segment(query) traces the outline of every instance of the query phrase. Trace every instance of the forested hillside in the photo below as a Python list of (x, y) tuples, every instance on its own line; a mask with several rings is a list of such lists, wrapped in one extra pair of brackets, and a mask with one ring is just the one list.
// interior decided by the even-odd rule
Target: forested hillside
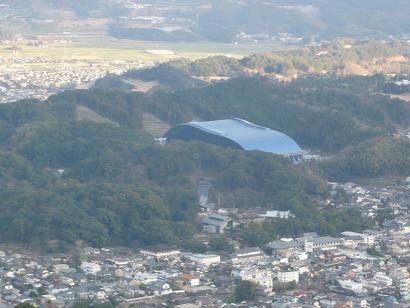
[[(263, 78), (236, 78), (206, 86), (180, 81), (180, 85), (187, 85), (188, 89), (169, 91), (160, 87), (145, 94), (125, 91), (106, 91), (99, 89), (88, 91), (79, 91), (67, 92), (57, 96), (58, 100), (80, 102), (95, 109), (96, 103), (109, 106), (111, 100), (117, 101), (121, 109), (111, 116), (118, 121), (133, 128), (144, 126), (138, 110), (149, 113), (171, 126), (196, 119), (211, 120), (233, 117), (239, 117), (284, 132), (292, 137), (305, 148), (334, 154), (348, 146), (357, 145), (372, 138), (393, 135), (398, 129), (408, 128), (410, 124), (410, 106), (407, 102), (391, 98), (383, 94), (379, 94), (378, 90), (385, 81), (381, 75), (370, 77), (361, 77), (329, 78), (317, 77), (301, 78), (290, 83), (282, 83)], [(105, 116), (111, 113), (105, 107), (99, 111)]]
[(234, 5), (228, 1), (215, 1), (212, 10), (201, 15), (199, 19), (199, 32), (205, 37), (211, 40), (222, 41), (230, 41), (235, 40), (235, 35), (241, 32), (252, 34), (258, 34), (273, 35), (278, 32), (285, 32), (302, 36), (318, 36), (330, 39), (337, 37), (385, 37), (389, 35), (398, 35), (410, 32), (409, 26), (406, 22), (406, 17), (409, 13), (410, 8), (406, 0), (395, 1), (393, 6), (390, 0), (365, 0), (361, 1), (347, 0), (343, 1), (335, 0), (288, 1), (280, 0), (263, 1), (247, 0)]
[[(408, 128), (410, 105), (398, 100), (393, 100), (381, 93), (386, 81), (384, 73), (408, 71), (410, 48), (408, 44), (395, 41), (384, 43), (375, 41), (357, 42), (342, 40), (326, 46), (294, 50), (286, 53), (281, 52), (249, 56), (240, 60), (224, 57), (213, 57), (196, 61), (176, 60), (147, 69), (128, 72), (122, 76), (105, 80), (106, 87), (126, 92), (126, 80), (141, 80), (151, 82), (156, 82), (156, 86), (147, 93), (142, 100), (146, 109), (162, 120), (172, 125), (197, 119), (209, 120), (230, 117), (242, 117), (259, 124), (285, 132), (307, 148), (329, 152), (336, 152), (349, 145), (355, 145), (370, 138), (393, 134), (397, 128)], [(371, 77), (362, 76), (357, 72), (349, 72), (347, 67), (353, 64), (366, 70)], [(229, 79), (225, 82), (209, 83), (211, 79)], [(287, 76), (298, 75), (291, 83)]]
[[(221, 0), (169, 1), (152, 1), (148, 3), (139, 3), (140, 7), (134, 6), (132, 2), (112, 0), (95, 0), (91, 1), (71, 0), (3, 0), (1, 4), (10, 5), (14, 14), (34, 19), (52, 18), (58, 20), (72, 19), (85, 21), (89, 18), (105, 19), (110, 33), (113, 37), (150, 41), (207, 41), (228, 43), (240, 40), (253, 42), (255, 40), (270, 41), (274, 38), (291, 36), (302, 39), (302, 43), (308, 43), (312, 40), (331, 40), (342, 37), (386, 39), (392, 36), (404, 37), (410, 33), (410, 27), (407, 21), (410, 10), (407, 0), (395, 0), (393, 6), (390, 0), (364, 0), (360, 1), (348, 0), (343, 1), (335, 0), (299, 0), (295, 1), (283, 0), (251, 0), (239, 1)], [(140, 22), (139, 18), (146, 18), (152, 16), (159, 17), (163, 22), (151, 24)]]
[(1, 4), (8, 4), (20, 14), (29, 17), (42, 18), (51, 16), (53, 13), (58, 15), (53, 17), (71, 17), (84, 18), (100, 16), (103, 17), (116, 17), (119, 15), (126, 14), (127, 10), (122, 9), (115, 1), (109, 0), (95, 0), (91, 1), (73, 0), (4, 0)]
[(272, 0), (268, 1), (256, 0), (235, 1), (223, 0), (213, 1), (197, 1), (196, 9), (194, 9), (196, 3), (184, 1), (178, 1), (180, 5), (192, 6), (186, 13), (181, 10), (177, 13), (173, 11), (162, 10), (160, 15), (170, 18), (183, 16), (191, 22), (182, 30), (167, 31), (157, 27), (136, 27), (134, 22), (118, 21), (112, 24), (110, 34), (116, 37), (140, 40), (166, 41), (171, 40), (187, 41), (206, 40), (217, 42), (232, 42), (244, 40), (251, 41), (255, 40), (269, 41), (273, 38), (288, 36), (301, 38), (303, 42), (307, 43), (314, 39), (327, 39), (331, 40), (341, 37), (387, 39), (391, 36), (400, 37), (410, 33), (410, 28), (407, 22), (407, 16), (410, 12), (410, 8), (406, 0), (395, 1), (393, 6), (389, 0), (364, 0), (359, 2), (352, 0), (341, 1), (337, 0), (316, 0), (304, 1)]
[[(292, 209), (296, 214), (315, 211), (315, 199), (326, 192), (326, 185), (315, 175), (302, 168), (296, 168), (286, 159), (261, 153), (248, 153), (201, 144), (172, 144), (164, 147), (155, 145), (142, 129), (139, 114), (141, 110), (135, 96), (123, 100), (113, 93), (111, 97), (106, 92), (101, 95), (84, 91), (79, 96), (69, 92), (52, 98), (46, 102), (24, 101), (0, 106), (0, 184), (0, 241), (21, 243), (47, 250), (59, 250), (68, 248), (79, 239), (96, 246), (113, 244), (142, 245), (162, 242), (177, 243), (192, 236), (199, 229), (195, 219), (198, 209), (195, 191), (198, 177), (203, 175), (215, 177), (215, 193), (219, 194), (223, 205), (229, 207), (234, 201), (237, 207), (245, 207), (256, 202), (261, 206)], [(91, 120), (79, 120), (78, 109), (79, 104), (88, 106), (114, 123), (100, 124)]]
[(196, 78), (228, 77), (251, 76), (259, 75), (283, 81), (287, 81), (306, 76), (336, 76), (340, 77), (347, 76), (371, 76), (377, 74), (385, 75), (407, 73), (410, 69), (410, 43), (397, 41), (382, 42), (370, 40), (366, 41), (358, 41), (345, 39), (336, 41), (322, 46), (314, 46), (292, 50), (250, 55), (239, 60), (222, 56), (211, 57), (194, 61), (179, 59), (161, 64), (153, 68), (143, 70), (127, 72), (123, 77), (147, 80), (156, 80), (174, 89), (188, 88), (196, 85), (200, 82)]
[[(268, 154), (225, 149), (199, 143), (172, 143), (165, 146), (155, 145), (146, 128), (146, 113), (169, 125), (196, 119), (208, 120), (235, 117), (241, 117), (261, 125), (282, 131), (293, 137), (306, 149), (319, 150), (332, 156), (346, 155), (331, 167), (322, 165), (326, 175), (339, 174), (373, 176), (403, 173), (409, 168), (407, 160), (408, 144), (403, 141), (387, 138), (386, 142), (372, 144), (371, 139), (394, 135), (397, 129), (410, 126), (410, 107), (407, 103), (381, 95), (375, 95), (372, 91), (384, 78), (376, 77), (353, 77), (341, 79), (307, 78), (284, 84), (267, 79), (253, 78), (238, 78), (208, 86), (169, 92), (160, 89), (146, 93), (97, 89), (69, 91), (53, 96), (44, 102), (29, 100), (0, 106), (0, 241), (23, 243), (49, 250), (67, 249), (78, 239), (97, 246), (113, 244), (142, 245), (162, 242), (177, 243), (190, 238), (198, 231), (196, 186), (199, 176), (209, 176), (215, 179), (212, 197), (219, 200), (224, 207), (245, 207), (256, 204), (265, 208), (288, 209), (297, 216), (286, 225), (262, 225), (263, 242), (269, 237), (293, 235), (301, 232), (314, 230), (329, 234), (346, 229), (358, 230), (368, 224), (359, 218), (354, 221), (342, 218), (353, 214), (339, 211), (322, 213), (318, 212), (317, 202), (327, 194), (327, 185), (307, 164), (294, 165), (286, 159)], [(248, 240), (255, 236), (249, 228), (242, 237)], [(394, 163), (400, 157), (400, 163)]]
[(377, 138), (363, 143), (357, 146), (348, 148), (341, 152), (337, 155), (322, 163), (322, 168), (331, 179), (340, 181), (347, 180), (357, 177), (379, 177), (393, 175), (407, 177), (410, 173), (410, 140), (406, 137), (399, 138), (395, 137), (389, 137), (387, 138)]
[(221, 83), (205, 88), (181, 91), (170, 93), (156, 92), (147, 97), (147, 108), (161, 119), (173, 124), (189, 121), (195, 118), (209, 120), (230, 117), (239, 117), (287, 133), (304, 146), (309, 148), (331, 152), (340, 150), (348, 145), (356, 144), (369, 138), (386, 134), (393, 132), (395, 127), (401, 125), (405, 126), (409, 124), (410, 106), (403, 102), (380, 95), (371, 95), (366, 91), (356, 91), (349, 88), (349, 83), (353, 87), (356, 82), (360, 82), (360, 78), (337, 80), (342, 84), (347, 82), (348, 86), (338, 88), (324, 80), (317, 79), (309, 80), (302, 80), (289, 84), (284, 84), (268, 81), (244, 78)]

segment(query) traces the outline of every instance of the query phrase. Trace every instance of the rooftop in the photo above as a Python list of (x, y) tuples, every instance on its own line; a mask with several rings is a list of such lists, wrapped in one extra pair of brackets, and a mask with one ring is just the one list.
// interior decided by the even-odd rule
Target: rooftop
[(177, 251), (176, 247), (170, 245), (164, 244), (155, 244), (157, 245), (153, 245), (142, 248), (141, 250), (146, 251), (152, 252), (156, 253), (165, 252)]
[(166, 137), (169, 138), (181, 138), (185, 140), (190, 140), (197, 139), (197, 136), (193, 137), (182, 136), (181, 128), (193, 128), (207, 134), (227, 140), (234, 143), (240, 148), (244, 150), (256, 150), (281, 155), (299, 155), (304, 153), (299, 146), (293, 139), (281, 132), (257, 125), (242, 119), (235, 118), (228, 119), (202, 122), (194, 121), (176, 126), (167, 132)]
[(239, 256), (251, 254), (261, 254), (263, 253), (259, 247), (253, 247), (249, 248), (245, 248), (237, 250), (234, 254), (234, 255)]

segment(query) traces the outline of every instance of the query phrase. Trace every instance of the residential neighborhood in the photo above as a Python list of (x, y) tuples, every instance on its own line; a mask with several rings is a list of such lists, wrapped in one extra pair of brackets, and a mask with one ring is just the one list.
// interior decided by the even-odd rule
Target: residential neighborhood
[(0, 0), (0, 308), (410, 308), (410, 22), (410, 1), (238, 0)]
[[(361, 186), (353, 183), (340, 184), (332, 183), (333, 195), (323, 206), (353, 206), (359, 209), (363, 215), (373, 218), (382, 211), (389, 214), (378, 229), (355, 232), (349, 230), (333, 236), (318, 234), (314, 232), (302, 234), (296, 238), (274, 239), (264, 247), (241, 247), (238, 241), (224, 233), (235, 224), (247, 223), (249, 212), (232, 214), (232, 209), (212, 209), (199, 214), (205, 227), (198, 237), (206, 245), (214, 236), (225, 236), (234, 248), (232, 253), (221, 251), (194, 252), (170, 245), (162, 244), (134, 249), (121, 247), (111, 248), (92, 248), (79, 245), (75, 254), (55, 253), (41, 256), (2, 246), (0, 253), (0, 273), (1, 307), (11, 307), (18, 303), (27, 302), (42, 306), (64, 307), (79, 301), (108, 302), (129, 306), (157, 307), (171, 305), (178, 307), (228, 307), (233, 290), (238, 281), (251, 281), (257, 287), (257, 307), (407, 307), (410, 303), (410, 274), (407, 266), (410, 254), (410, 217), (408, 210), (410, 195), (410, 177), (405, 182), (380, 189)], [(268, 214), (259, 214), (258, 219), (289, 219), (290, 213)], [(203, 181), (199, 180), (199, 197), (203, 203)], [(336, 194), (345, 194), (347, 203), (342, 204)], [(248, 307), (246, 303), (234, 305)]]
[(19, 57), (17, 49), (15, 57), (0, 57), (0, 64), (2, 69), (0, 71), (0, 103), (8, 103), (17, 101), (23, 99), (33, 99), (44, 100), (53, 94), (59, 93), (64, 90), (77, 89), (86, 89), (92, 86), (95, 81), (109, 74), (121, 74), (128, 70), (141, 68), (147, 66), (152, 65), (152, 63), (142, 60), (124, 61), (101, 59), (60, 59), (53, 57)]

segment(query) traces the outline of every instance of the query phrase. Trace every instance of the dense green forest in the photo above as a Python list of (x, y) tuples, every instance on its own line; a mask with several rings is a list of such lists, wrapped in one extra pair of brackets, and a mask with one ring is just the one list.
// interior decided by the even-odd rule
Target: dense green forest
[[(353, 88), (356, 82), (360, 82), (360, 78), (356, 78), (337, 80), (341, 84), (348, 83), (346, 87), (337, 87), (325, 80), (318, 79), (308, 80), (300, 80), (289, 84), (285, 84), (255, 79), (241, 78), (204, 88), (181, 91), (173, 93), (156, 92), (147, 97), (148, 101), (147, 108), (161, 119), (173, 124), (189, 121), (195, 118), (206, 120), (234, 117), (244, 118), (252, 122), (287, 133), (303, 146), (328, 152), (338, 151), (349, 145), (357, 144), (372, 137), (388, 134), (393, 131), (396, 126), (407, 126), (410, 121), (410, 106), (398, 100), (394, 100), (382, 95), (371, 95), (366, 91), (358, 92), (349, 88), (349, 82)], [(372, 81), (377, 83), (377, 77)]]
[[(154, 87), (145, 97), (145, 108), (164, 121), (173, 125), (195, 119), (209, 120), (230, 117), (239, 117), (287, 133), (305, 147), (326, 152), (336, 152), (350, 145), (356, 145), (368, 139), (392, 134), (400, 127), (407, 128), (409, 124), (410, 106), (403, 101), (393, 100), (381, 93), (387, 83), (384, 75), (378, 74), (367, 77), (341, 73), (347, 63), (373, 62), (377, 59), (385, 64), (382, 60), (409, 54), (410, 48), (408, 44), (395, 41), (385, 42), (367, 41), (362, 43), (341, 40), (324, 47), (315, 47), (296, 50), (284, 53), (279, 52), (249, 56), (239, 60), (220, 56), (194, 61), (179, 59), (147, 69), (129, 72), (118, 78), (116, 82), (129, 78), (160, 82), (160, 86)], [(296, 70), (303, 71), (306, 75), (287, 83), (274, 82), (269, 74), (285, 74)], [(229, 81), (210, 85), (196, 78), (198, 76), (228, 77)], [(330, 75), (324, 76), (314, 73), (326, 69)], [(321, 50), (326, 50), (326, 55), (316, 56)]]
[[(140, 79), (146, 81), (158, 81), (161, 83), (162, 87), (168, 90), (178, 90), (194, 88), (206, 85), (205, 83), (195, 79), (190, 76), (188, 72), (181, 68), (189, 65), (189, 61), (181, 60), (160, 64), (152, 68), (142, 70), (130, 71), (125, 73), (122, 77), (127, 78), (136, 79)], [(117, 83), (123, 79), (121, 77), (117, 77), (117, 81), (112, 80)]]
[[(171, 125), (187, 122), (193, 119), (210, 120), (233, 117), (244, 118), (252, 122), (284, 132), (292, 137), (305, 148), (333, 153), (341, 150), (347, 146), (355, 145), (372, 138), (390, 135), (400, 128), (407, 128), (410, 124), (410, 105), (405, 102), (377, 93), (378, 88), (386, 82), (380, 74), (372, 77), (353, 76), (340, 78), (336, 77), (331, 78), (317, 77), (300, 78), (290, 83), (282, 83), (263, 78), (236, 78), (208, 86), (195, 85), (185, 78), (178, 81), (180, 86), (186, 85), (188, 89), (172, 91), (161, 89), (144, 94), (118, 92), (114, 94), (125, 106), (127, 101), (132, 101), (132, 109), (137, 105)], [(104, 92), (95, 90), (91, 93), (96, 97), (101, 96), (105, 99)], [(69, 96), (81, 96), (84, 92), (73, 92)], [(158, 70), (168, 70), (163, 65)], [(123, 112), (125, 117), (129, 116), (127, 112)]]
[(291, 77), (293, 74), (302, 75), (308, 74), (345, 76), (346, 75), (370, 75), (381, 72), (386, 74), (391, 72), (398, 73), (409, 71), (409, 61), (404, 59), (395, 60), (395, 57), (400, 56), (408, 57), (410, 50), (410, 46), (407, 42), (395, 41), (381, 41), (367, 40), (363, 41), (345, 40), (341, 39), (326, 45), (301, 48), (288, 52), (283, 51), (252, 55), (241, 60), (241, 65), (247, 68), (256, 69), (266, 74), (278, 74)]
[(385, 138), (378, 138), (362, 143), (357, 146), (347, 148), (328, 160), (324, 161), (321, 166), (325, 173), (333, 179), (341, 181), (350, 179), (356, 177), (378, 177), (392, 175), (408, 177), (410, 173), (410, 140), (406, 137), (399, 138), (395, 137), (387, 137)]

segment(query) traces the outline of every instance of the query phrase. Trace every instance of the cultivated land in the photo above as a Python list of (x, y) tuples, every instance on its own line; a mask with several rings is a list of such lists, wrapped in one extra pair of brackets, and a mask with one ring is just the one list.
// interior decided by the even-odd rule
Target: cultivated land
[(143, 112), (145, 113), (142, 114), (143, 120), (143, 126), (146, 131), (152, 136), (156, 138), (158, 138), (163, 137), (166, 132), (170, 127), (170, 125), (162, 121), (161, 120), (150, 113)]
[[(47, 57), (59, 59), (69, 58), (82, 59), (128, 60), (163, 61), (181, 57), (189, 58), (193, 60), (218, 55), (227, 55), (238, 58), (251, 54), (284, 49), (284, 46), (280, 44), (252, 44), (246, 45), (224, 44), (208, 42), (190, 43), (148, 42), (139, 42), (124, 40), (114, 40), (100, 38), (104, 41), (98, 40), (87, 42), (74, 42), (66, 46), (61, 44), (51, 45), (45, 48), (41, 48), (24, 44), (13, 45), (9, 44), (0, 45), (0, 57)], [(148, 54), (145, 50), (168, 50), (173, 51), (176, 55), (158, 55)]]
[[(185, 58), (193, 60), (219, 55), (240, 58), (251, 54), (283, 49), (283, 44), (226, 44), (206, 42), (192, 43), (150, 42), (143, 42), (112, 39), (101, 33), (76, 33), (66, 32), (39, 36), (34, 40), (26, 38), (20, 38), (10, 41), (4, 40), (0, 45), (0, 63), (2, 68), (0, 72), (0, 103), (6, 103), (28, 98), (35, 98), (43, 100), (53, 94), (66, 89), (81, 88), (108, 74), (121, 74), (128, 70), (139, 69), (152, 66), (158, 63), (180, 58)], [(149, 89), (151, 85), (145, 85), (139, 90)], [(166, 50), (172, 52), (154, 52), (160, 50)]]

